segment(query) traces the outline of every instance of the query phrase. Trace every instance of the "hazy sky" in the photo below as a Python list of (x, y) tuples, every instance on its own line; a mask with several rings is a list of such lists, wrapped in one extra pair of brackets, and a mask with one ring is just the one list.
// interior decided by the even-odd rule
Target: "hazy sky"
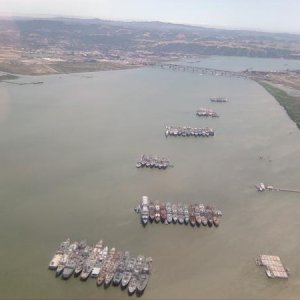
[(296, 32), (300, 34), (300, 0), (83, 0), (0, 0), (0, 14), (9, 15), (59, 15), (70, 16), (93, 17), (106, 19), (123, 20), (156, 20), (168, 22), (193, 24), (200, 25), (233, 28), (241, 28), (274, 31)]

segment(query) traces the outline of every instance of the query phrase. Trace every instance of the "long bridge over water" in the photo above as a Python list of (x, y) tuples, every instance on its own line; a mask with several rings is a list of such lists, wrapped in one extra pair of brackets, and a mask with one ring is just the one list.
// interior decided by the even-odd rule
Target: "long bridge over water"
[(239, 72), (233, 71), (224, 70), (195, 66), (183, 64), (165, 63), (161, 63), (159, 64), (155, 64), (151, 65), (151, 66), (169, 70), (174, 71), (187, 72), (192, 73), (196, 73), (202, 75), (223, 76), (230, 77), (234, 77), (247, 78), (243, 72)]

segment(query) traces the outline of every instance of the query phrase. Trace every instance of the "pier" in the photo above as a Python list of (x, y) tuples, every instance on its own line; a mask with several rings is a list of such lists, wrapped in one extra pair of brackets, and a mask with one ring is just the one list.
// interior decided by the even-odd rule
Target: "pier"
[(285, 192), (300, 193), (300, 190), (293, 189), (281, 188), (275, 187), (268, 185), (267, 186), (263, 183), (259, 183), (258, 185), (255, 185), (256, 189), (260, 192), (269, 191), (280, 191)]

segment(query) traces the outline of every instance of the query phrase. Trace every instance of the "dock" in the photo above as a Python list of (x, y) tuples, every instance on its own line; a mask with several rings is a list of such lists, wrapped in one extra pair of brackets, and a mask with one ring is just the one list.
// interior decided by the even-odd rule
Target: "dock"
[(269, 255), (260, 255), (256, 260), (256, 264), (259, 266), (265, 266), (266, 268), (266, 275), (270, 278), (288, 279), (289, 275), (289, 271), (288, 269), (284, 267), (279, 256)]

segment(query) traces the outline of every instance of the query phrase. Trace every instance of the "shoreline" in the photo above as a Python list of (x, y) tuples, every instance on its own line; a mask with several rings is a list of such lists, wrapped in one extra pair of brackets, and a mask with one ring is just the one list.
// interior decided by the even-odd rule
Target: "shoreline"
[[(43, 75), (55, 75), (64, 74), (83, 73), (105, 71), (122, 70), (138, 68), (143, 67), (143, 65), (137, 65), (125, 64), (114, 62), (107, 61), (103, 62), (67, 62), (51, 64), (39, 64), (35, 63), (29, 64), (25, 64), (17, 62), (13, 63), (0, 63), (0, 71), (7, 74), (0, 76), (0, 81), (11, 79), (15, 79), (22, 75), (36, 76)], [(9, 76), (15, 76), (16, 78), (5, 78), (1, 80), (1, 76)]]
[(288, 93), (283, 90), (265, 82), (264, 81), (256, 80), (256, 82), (260, 85), (270, 94), (274, 97), (277, 101), (285, 110), (292, 121), (296, 123), (296, 124), (299, 130), (300, 128), (300, 97), (297, 97), (289, 95)]

